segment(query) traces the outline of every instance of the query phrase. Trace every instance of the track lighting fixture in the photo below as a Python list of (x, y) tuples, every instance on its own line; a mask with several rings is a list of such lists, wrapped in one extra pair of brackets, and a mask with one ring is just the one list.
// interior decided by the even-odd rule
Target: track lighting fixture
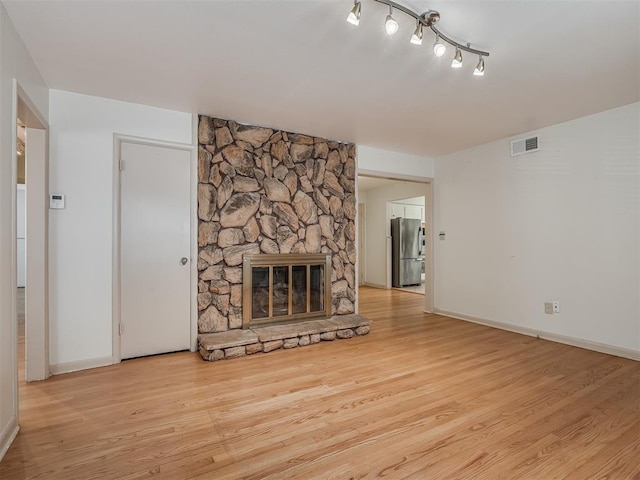
[(385, 23), (385, 30), (388, 35), (392, 35), (396, 33), (398, 31), (399, 27), (399, 26), (398, 22), (394, 19), (392, 15), (393, 11), (393, 7), (389, 4), (389, 13), (386, 18)]
[(421, 45), (422, 44), (423, 34), (423, 28), (422, 24), (418, 21), (417, 22), (416, 28), (410, 40), (410, 43), (417, 45)]
[(439, 35), (436, 35), (436, 40), (433, 46), (434, 55), (437, 57), (441, 57), (445, 54), (446, 50), (446, 46), (441, 42), (440, 37)]
[(358, 26), (360, 20), (361, 12), (361, 2), (357, 0), (354, 0), (354, 6), (348, 16), (347, 19), (348, 22), (356, 26)]
[[(452, 39), (443, 34), (435, 25), (440, 20), (440, 13), (434, 10), (427, 10), (424, 14), (419, 14), (404, 6), (391, 0), (372, 0), (374, 1), (389, 6), (389, 12), (385, 20), (385, 30), (388, 35), (394, 35), (399, 29), (399, 24), (393, 16), (393, 9), (398, 10), (412, 17), (416, 20), (416, 27), (410, 40), (411, 44), (421, 45), (423, 40), (423, 29), (426, 27), (432, 30), (436, 37), (433, 46), (434, 55), (441, 58), (446, 52), (448, 44), (456, 48), (454, 57), (451, 63), (452, 68), (462, 68), (462, 51), (478, 55), (479, 59), (478, 63), (473, 72), (474, 76), (483, 76), (485, 68), (484, 58), (489, 56), (488, 52), (475, 49), (469, 43), (463, 44)], [(354, 0), (354, 5), (347, 18), (348, 22), (354, 25), (358, 25), (361, 13), (361, 0)]]
[(453, 68), (461, 68), (462, 66), (462, 54), (459, 48), (456, 48), (455, 56), (454, 57), (452, 61), (451, 66)]
[(480, 57), (479, 55), (479, 61), (473, 73), (473, 75), (478, 76), (484, 76), (484, 72), (485, 68), (484, 64), (484, 60), (481, 55)]

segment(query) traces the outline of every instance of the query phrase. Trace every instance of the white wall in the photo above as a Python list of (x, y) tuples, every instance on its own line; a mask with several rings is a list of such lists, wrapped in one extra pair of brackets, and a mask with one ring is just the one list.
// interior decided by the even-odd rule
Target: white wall
[(3, 5), (0, 2), (0, 459), (4, 454), (17, 430), (17, 361), (15, 297), (16, 271), (16, 226), (15, 203), (16, 191), (14, 87), (13, 83), (15, 79), (44, 119), (48, 120), (48, 90), (41, 76), (11, 22)]
[(112, 355), (112, 249), (113, 155), (114, 133), (188, 144), (192, 144), (192, 118), (190, 114), (56, 90), (50, 90), (50, 192), (66, 194), (66, 209), (50, 211), (50, 360), (52, 371), (63, 371), (109, 363)]
[[(602, 350), (634, 355), (640, 354), (640, 246), (639, 229), (640, 207), (640, 103), (630, 105), (532, 132), (540, 137), (541, 151), (516, 157), (510, 157), (510, 138), (436, 159), (435, 230), (446, 231), (446, 240), (435, 242), (435, 303), (438, 310), (503, 324), (517, 331), (530, 333), (543, 332), (547, 337)], [(561, 302), (561, 314), (544, 315), (543, 303), (556, 300)]]
[(389, 214), (387, 210), (387, 202), (418, 196), (425, 196), (427, 191), (427, 184), (402, 181), (390, 181), (387, 185), (367, 190), (365, 195), (361, 195), (359, 201), (365, 204), (365, 257), (365, 277), (363, 281), (367, 284), (382, 287), (386, 286), (387, 272), (387, 238), (390, 234)]
[(357, 161), (359, 174), (363, 174), (379, 176), (388, 176), (392, 178), (413, 178), (420, 177), (426, 179), (434, 178), (434, 160), (430, 158), (409, 154), (402, 153), (379, 149), (364, 145), (357, 145)]

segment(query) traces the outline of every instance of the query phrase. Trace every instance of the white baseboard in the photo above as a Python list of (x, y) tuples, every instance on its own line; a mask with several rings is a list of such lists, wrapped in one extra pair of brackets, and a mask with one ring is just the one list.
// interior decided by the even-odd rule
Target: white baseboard
[(445, 316), (512, 332), (522, 334), (577, 347), (633, 360), (640, 361), (640, 351), (601, 343), (539, 330), (509, 324), (453, 312), (439, 309), (435, 309), (434, 313)]
[(17, 422), (17, 418), (13, 415), (0, 434), (0, 461), (3, 459), (6, 453), (19, 432), (19, 426)]
[(365, 282), (361, 285), (374, 288), (384, 289), (388, 289), (387, 288), (385, 285), (381, 285), (373, 283), (367, 282)]
[(51, 374), (55, 375), (73, 372), (76, 371), (94, 368), (112, 365), (112, 364), (116, 363), (111, 355), (107, 357), (103, 357), (81, 360), (50, 365)]

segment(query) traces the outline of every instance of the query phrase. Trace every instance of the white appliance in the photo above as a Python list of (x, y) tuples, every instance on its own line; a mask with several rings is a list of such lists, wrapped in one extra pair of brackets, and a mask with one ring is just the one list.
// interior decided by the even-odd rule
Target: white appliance
[(22, 184), (18, 184), (17, 187), (17, 287), (25, 287), (26, 283), (26, 209), (26, 185)]

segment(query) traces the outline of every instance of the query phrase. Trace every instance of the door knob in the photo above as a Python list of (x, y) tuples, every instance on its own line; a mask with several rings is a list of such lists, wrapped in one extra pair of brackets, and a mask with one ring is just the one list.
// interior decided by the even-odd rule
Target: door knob
[(180, 261), (181, 265), (186, 265), (188, 261), (188, 258), (186, 257), (182, 257)]

